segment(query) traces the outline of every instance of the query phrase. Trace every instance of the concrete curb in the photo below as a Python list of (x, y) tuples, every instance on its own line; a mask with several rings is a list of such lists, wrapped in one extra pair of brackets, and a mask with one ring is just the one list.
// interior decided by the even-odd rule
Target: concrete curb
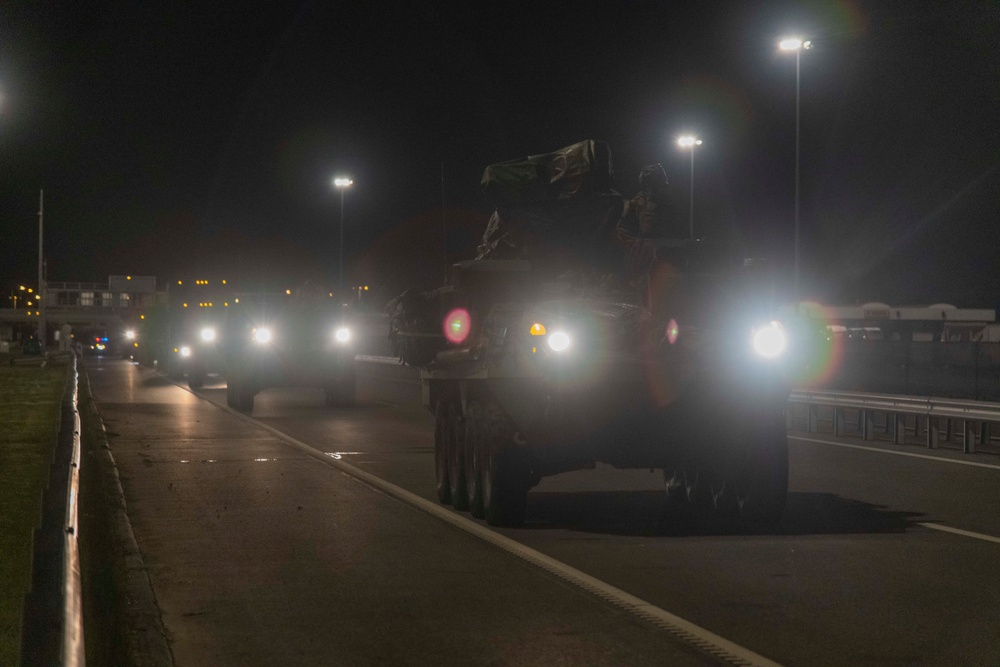
[(115, 615), (126, 625), (118, 633), (126, 645), (119, 648), (128, 665), (136, 667), (174, 667), (174, 661), (158, 604), (128, 516), (124, 493), (114, 458), (111, 452), (106, 431), (91, 392), (88, 375), (81, 371), (80, 394), (86, 407), (80, 411), (85, 425), (84, 430), (93, 440), (91, 448), (94, 455), (94, 463), (98, 466), (101, 490), (104, 502), (111, 510), (107, 519), (110, 523), (109, 530), (117, 547), (114, 555), (120, 562), (116, 564), (116, 586), (120, 586), (119, 605)]

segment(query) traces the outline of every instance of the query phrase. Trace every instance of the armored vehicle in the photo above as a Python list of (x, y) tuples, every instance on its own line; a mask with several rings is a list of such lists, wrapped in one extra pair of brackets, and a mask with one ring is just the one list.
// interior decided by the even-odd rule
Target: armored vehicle
[(243, 294), (227, 309), (223, 349), (225, 374), (227, 381), (227, 402), (230, 407), (249, 413), (253, 408), (255, 395), (265, 388), (287, 386), (314, 386), (324, 389), (326, 406), (350, 406), (355, 402), (355, 379), (353, 333), (348, 310), (327, 296), (307, 287), (294, 294)]
[(497, 525), (518, 525), (525, 520), (528, 491), (544, 477), (606, 463), (618, 468), (663, 468), (667, 493), (757, 520), (775, 522), (783, 511), (787, 489), (787, 445), (784, 413), (789, 387), (782, 374), (781, 357), (787, 342), (783, 326), (773, 319), (766, 275), (760, 260), (745, 260), (732, 244), (679, 239), (623, 239), (617, 226), (623, 199), (612, 190), (608, 149), (595, 142), (581, 142), (558, 152), (489, 167), (483, 177), (483, 188), (497, 207), (477, 259), (455, 264), (450, 284), (433, 291), (411, 290), (391, 303), (391, 339), (403, 362), (420, 367), (424, 404), (435, 414), (435, 461), (438, 499)]

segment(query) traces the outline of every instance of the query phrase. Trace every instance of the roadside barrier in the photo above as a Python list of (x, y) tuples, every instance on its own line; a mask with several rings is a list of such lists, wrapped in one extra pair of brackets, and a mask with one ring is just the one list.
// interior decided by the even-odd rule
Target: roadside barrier
[(808, 432), (816, 432), (824, 415), (831, 415), (834, 436), (846, 435), (849, 412), (856, 412), (855, 431), (866, 440), (874, 440), (879, 425), (877, 416), (884, 415), (880, 428), (897, 444), (904, 444), (907, 431), (907, 416), (913, 416), (913, 434), (918, 437), (924, 432), (927, 448), (938, 448), (942, 437), (949, 441), (956, 433), (960, 436), (963, 453), (975, 453), (977, 444), (990, 443), (990, 424), (1000, 423), (1000, 403), (943, 398), (877, 394), (836, 391), (817, 391), (795, 390), (789, 398), (789, 403), (805, 405), (807, 410), (806, 422)]
[(82, 613), (81, 578), (78, 537), (78, 505), (80, 485), (81, 427), (78, 398), (79, 377), (76, 356), (68, 358), (68, 380), (61, 407), (61, 425), (50, 473), (49, 486), (43, 499), (43, 514), (41, 527), (35, 531), (33, 547), (32, 586), (25, 600), (22, 628), (21, 665), (55, 664), (64, 667), (85, 667), (85, 658)]

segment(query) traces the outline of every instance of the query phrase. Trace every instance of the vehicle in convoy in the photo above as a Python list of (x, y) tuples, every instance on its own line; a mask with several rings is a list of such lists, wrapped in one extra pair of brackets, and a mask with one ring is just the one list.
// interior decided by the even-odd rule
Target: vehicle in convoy
[(203, 387), (208, 375), (222, 373), (222, 363), (218, 343), (222, 323), (220, 313), (197, 313), (197, 316), (184, 321), (177, 332), (174, 349), (173, 370), (176, 375), (186, 377), (189, 387), (194, 390)]
[(221, 375), (223, 366), (219, 344), (226, 311), (234, 302), (235, 294), (225, 280), (203, 280), (179, 281), (170, 288), (166, 312), (153, 313), (140, 331), (132, 330), (135, 336), (142, 338), (141, 358), (152, 356), (160, 370), (170, 377), (187, 380), (189, 388), (201, 389), (209, 375)]
[(349, 310), (344, 305), (334, 303), (331, 297), (306, 287), (294, 295), (244, 294), (227, 310), (223, 344), (224, 370), (227, 381), (227, 401), (230, 407), (249, 413), (253, 408), (255, 395), (265, 388), (285, 386), (314, 386), (324, 389), (326, 406), (351, 406), (355, 400), (354, 342)]
[[(544, 477), (606, 463), (618, 468), (663, 468), (667, 494), (767, 523), (778, 520), (786, 503), (788, 458), (784, 411), (790, 388), (782, 372), (782, 356), (788, 344), (783, 326), (775, 320), (764, 262), (745, 259), (734, 244), (684, 239), (648, 239), (623, 245), (615, 241), (623, 199), (611, 189), (612, 177), (606, 146), (586, 141), (558, 152), (490, 166), (483, 176), (483, 189), (496, 207), (477, 259), (456, 264), (449, 284), (433, 291), (409, 290), (390, 303), (390, 341), (404, 363), (420, 367), (424, 404), (435, 416), (435, 467), (438, 499), (496, 525), (517, 526), (525, 520), (528, 491)], [(645, 253), (644, 270), (631, 276), (626, 263)]]

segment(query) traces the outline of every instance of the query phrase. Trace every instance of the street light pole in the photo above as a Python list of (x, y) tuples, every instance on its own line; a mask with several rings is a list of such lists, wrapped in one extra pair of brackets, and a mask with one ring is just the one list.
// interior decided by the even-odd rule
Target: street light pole
[(800, 224), (799, 220), (800, 162), (800, 55), (802, 50), (811, 48), (811, 42), (802, 40), (798, 38), (786, 38), (779, 43), (779, 48), (783, 51), (794, 51), (796, 58), (796, 93), (795, 116), (795, 195), (794, 218), (794, 299), (797, 304), (799, 297), (800, 257)]
[(336, 177), (333, 182), (336, 187), (340, 190), (341, 195), (340, 218), (340, 234), (338, 272), (338, 298), (343, 298), (343, 275), (344, 221), (344, 201), (346, 189), (353, 184), (353, 179), (342, 177)]
[[(38, 241), (38, 297), (40, 298), (45, 294), (44, 273), (43, 238), (44, 192), (40, 190), (38, 219), (39, 217), (39, 223), (38, 230), (39, 234)], [(46, 314), (45, 301), (43, 298), (43, 302), (38, 304), (38, 311), (40, 316), (38, 322), (38, 341), (44, 354), (46, 346)]]
[(678, 145), (684, 148), (690, 148), (690, 180), (689, 213), (689, 218), (690, 236), (691, 240), (695, 240), (693, 216), (694, 190), (694, 160), (695, 146), (701, 145), (703, 141), (693, 136), (683, 136), (678, 139)]

